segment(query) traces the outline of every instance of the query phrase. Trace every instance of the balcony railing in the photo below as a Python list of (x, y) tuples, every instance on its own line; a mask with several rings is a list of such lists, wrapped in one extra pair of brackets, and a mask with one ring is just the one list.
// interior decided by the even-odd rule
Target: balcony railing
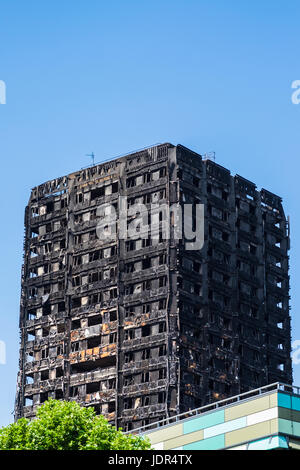
[(300, 387), (295, 386), (282, 383), (278, 382), (255, 389), (211, 404), (206, 405), (202, 407), (189, 411), (185, 412), (169, 418), (164, 419), (148, 425), (126, 432), (125, 434), (139, 433), (144, 433), (151, 430), (152, 431), (156, 430), (163, 426), (171, 424), (177, 423), (182, 420), (186, 419), (230, 405), (241, 402), (241, 401), (250, 399), (254, 397), (275, 391), (281, 391), (286, 392), (291, 394), (300, 395)]

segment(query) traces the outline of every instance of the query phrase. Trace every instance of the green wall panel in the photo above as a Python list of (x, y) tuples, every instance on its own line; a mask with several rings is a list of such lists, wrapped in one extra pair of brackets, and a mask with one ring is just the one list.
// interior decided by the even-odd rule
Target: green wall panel
[(300, 411), (300, 397), (292, 396), (292, 406), (293, 410)]
[(221, 449), (225, 447), (225, 439), (224, 435), (219, 435), (214, 437), (196, 442), (186, 445), (183, 446), (184, 450), (216, 450)]
[(288, 408), (292, 408), (291, 396), (286, 394), (280, 393), (278, 393), (278, 406), (281, 407)]
[(224, 423), (225, 418), (224, 415), (224, 410), (220, 410), (220, 411), (213, 412), (202, 416), (198, 418), (194, 418), (187, 422), (183, 422), (183, 433), (186, 434), (193, 432), (219, 424)]

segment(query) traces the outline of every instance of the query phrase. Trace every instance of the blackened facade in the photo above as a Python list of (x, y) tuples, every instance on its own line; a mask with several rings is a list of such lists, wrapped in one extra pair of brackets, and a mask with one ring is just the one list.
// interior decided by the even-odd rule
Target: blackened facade
[[(92, 406), (112, 423), (130, 430), (197, 407), (274, 382), (292, 383), (288, 261), (289, 239), (289, 226), (283, 210), (281, 198), (263, 189), (259, 191), (253, 183), (239, 176), (232, 176), (228, 170), (180, 145), (162, 144), (51, 181), (33, 189), (25, 215), (25, 234), (20, 323), (21, 335), (20, 362), (15, 417), (33, 417), (37, 406), (49, 398), (76, 400), (85, 406)], [(176, 239), (174, 233), (175, 217), (170, 217), (170, 237), (165, 240), (157, 224), (157, 243), (151, 237), (128, 240), (119, 237), (106, 243), (99, 239), (97, 229), (99, 204), (108, 203), (120, 217), (120, 196), (127, 196), (127, 209), (140, 202), (148, 209), (153, 204), (204, 204), (204, 246), (199, 250), (186, 250), (186, 241)]]

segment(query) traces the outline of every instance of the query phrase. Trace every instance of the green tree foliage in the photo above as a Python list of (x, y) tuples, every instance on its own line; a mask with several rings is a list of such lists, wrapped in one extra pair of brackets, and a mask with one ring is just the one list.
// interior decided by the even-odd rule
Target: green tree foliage
[(20, 419), (15, 423), (0, 429), (0, 450), (147, 450), (152, 448), (148, 439), (139, 436), (129, 435), (124, 435), (121, 430), (117, 430), (114, 426), (110, 425), (103, 416), (96, 416), (95, 412), (93, 408), (85, 408), (74, 402), (61, 401), (50, 399), (37, 409), (37, 418), (31, 421), (24, 418)]

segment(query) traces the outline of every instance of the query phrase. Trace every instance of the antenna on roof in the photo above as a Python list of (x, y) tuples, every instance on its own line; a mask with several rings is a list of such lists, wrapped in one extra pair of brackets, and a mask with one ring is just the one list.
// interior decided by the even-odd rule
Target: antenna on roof
[(203, 156), (203, 159), (206, 160), (211, 160), (215, 161), (216, 152), (212, 151), (207, 153), (206, 152)]
[(87, 154), (85, 155), (92, 158), (92, 164), (94, 167), (95, 161), (95, 154), (92, 152), (91, 154)]

